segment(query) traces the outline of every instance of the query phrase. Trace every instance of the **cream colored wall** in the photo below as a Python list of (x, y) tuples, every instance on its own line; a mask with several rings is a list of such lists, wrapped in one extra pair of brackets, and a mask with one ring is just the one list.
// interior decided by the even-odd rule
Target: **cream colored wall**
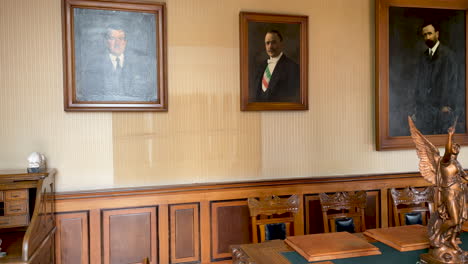
[(58, 168), (57, 183), (57, 190), (70, 190), (107, 187), (113, 185), (112, 113), (64, 113), (63, 108), (62, 49), (61, 22), (61, 9), (59, 0), (24, 1), (0, 0), (0, 168), (26, 168), (29, 153), (35, 151), (44, 152), (48, 159), (48, 166)]
[[(59, 191), (90, 189), (121, 186), (233, 181), (247, 180), (413, 171), (417, 171), (417, 158), (414, 150), (382, 152), (375, 151), (374, 142), (374, 7), (373, 0), (288, 0), (194, 0), (167, 0), (168, 71), (169, 109), (168, 113), (67, 113), (63, 111), (63, 86), (60, 0), (0, 0), (0, 168), (23, 168), (27, 166), (26, 157), (32, 151), (45, 152), (50, 166), (58, 169), (57, 182)], [(309, 19), (309, 111), (291, 112), (241, 112), (239, 105), (239, 35), (238, 16), (240, 11), (307, 15)], [(468, 153), (462, 150), (461, 161), (468, 160)]]

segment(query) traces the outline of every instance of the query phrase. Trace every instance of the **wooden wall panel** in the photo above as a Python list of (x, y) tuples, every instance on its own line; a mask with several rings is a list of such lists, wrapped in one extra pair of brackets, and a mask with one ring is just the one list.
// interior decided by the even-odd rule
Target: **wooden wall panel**
[(320, 202), (319, 198), (317, 194), (313, 195), (306, 195), (304, 200), (305, 208), (306, 234), (310, 234), (323, 233), (324, 231), (324, 227)]
[(57, 234), (56, 253), (61, 263), (118, 264), (140, 263), (145, 256), (150, 255), (151, 263), (169, 264), (174, 263), (227, 263), (231, 257), (230, 246), (236, 244), (251, 243), (250, 217), (247, 202), (247, 197), (259, 197), (273, 194), (284, 197), (296, 194), (301, 197), (301, 207), (294, 222), (300, 232), (303, 226), (306, 233), (318, 233), (323, 231), (320, 204), (317, 194), (323, 192), (366, 190), (368, 194), (367, 227), (388, 227), (391, 206), (388, 196), (390, 188), (403, 188), (409, 186), (424, 186), (428, 185), (418, 173), (394, 174), (312, 179), (295, 179), (291, 180), (226, 183), (171, 186), (146, 187), (127, 189), (115, 189), (56, 194), (56, 205), (58, 228)]
[(200, 239), (199, 232), (200, 228), (199, 223), (199, 205), (197, 204), (170, 205), (170, 239), (171, 263), (195, 262), (200, 260)]
[(169, 209), (167, 204), (163, 204), (158, 206), (158, 233), (159, 241), (158, 248), (159, 262), (162, 263), (169, 263), (169, 234), (170, 230), (169, 219)]
[(376, 228), (380, 226), (380, 212), (379, 195), (380, 195), (379, 191), (368, 191), (367, 194), (367, 203), (365, 211), (365, 215), (366, 227), (367, 229), (371, 229)]
[(237, 244), (251, 243), (251, 238), (250, 215), (246, 199), (242, 201), (213, 202), (211, 206), (212, 217), (211, 221), (212, 229), (212, 256), (213, 260), (228, 258), (231, 256), (230, 245)]
[(103, 240), (103, 264), (120, 264), (141, 263), (144, 258), (149, 257), (151, 264), (157, 264), (157, 238), (156, 207), (147, 207), (143, 208), (102, 210)]
[(56, 224), (57, 226), (55, 242), (56, 240), (56, 264), (85, 264), (89, 263), (89, 253), (88, 212), (74, 212), (72, 213), (62, 213), (56, 215)]
[(90, 258), (90, 264), (102, 264), (102, 232), (101, 209), (93, 209), (89, 211), (89, 244), (90, 252), (89, 250)]

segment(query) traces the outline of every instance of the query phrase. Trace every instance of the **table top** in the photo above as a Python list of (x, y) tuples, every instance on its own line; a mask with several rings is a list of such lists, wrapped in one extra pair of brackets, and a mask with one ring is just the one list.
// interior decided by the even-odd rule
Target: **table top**
[[(421, 254), (428, 252), (428, 249), (423, 249), (405, 252), (401, 252), (380, 242), (371, 243), (379, 248), (382, 253), (381, 255), (367, 256), (342, 259), (336, 259), (328, 261), (309, 262), (287, 245), (280, 239), (257, 244), (248, 244), (236, 246), (233, 247), (233, 263), (236, 264), (244, 263), (251, 264), (255, 263), (260, 264), (266, 263), (271, 264), (305, 264), (309, 263), (320, 264), (353, 264), (357, 263), (362, 264), (373, 264), (377, 263), (382, 264), (392, 264), (396, 263), (407, 264), (415, 264)], [(462, 241), (461, 248), (464, 250), (468, 250), (468, 232), (462, 232), (460, 237)]]
[(21, 181), (27, 181), (44, 179), (47, 176), (55, 174), (55, 169), (48, 169), (42, 172), (34, 173), (29, 173), (28, 174), (27, 169), (17, 169), (3, 170), (4, 169), (0, 170), (0, 182)]
[(313, 261), (338, 259), (374, 255), (380, 255), (381, 253), (379, 249), (365, 240), (348, 232), (333, 232), (327, 233), (292, 236), (287, 237), (284, 241), (287, 244), (302, 256), (309, 261)]

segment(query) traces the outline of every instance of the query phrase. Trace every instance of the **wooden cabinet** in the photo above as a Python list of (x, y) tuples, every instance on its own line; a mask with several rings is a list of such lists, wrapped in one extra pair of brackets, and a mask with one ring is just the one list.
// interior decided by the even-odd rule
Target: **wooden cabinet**
[(19, 189), (17, 190), (0, 191), (0, 196), (3, 198), (0, 202), (0, 228), (4, 228), (26, 226), (29, 224), (29, 205), (28, 207), (29, 200), (28, 189)]
[(54, 207), (54, 178), (55, 170), (50, 170), (43, 173), (26, 173), (26, 171), (0, 171), (0, 235), (2, 251), (8, 254), (4, 257), (0, 257), (0, 264), (6, 263), (25, 264), (49, 264), (54, 263), (54, 236), (55, 230)]

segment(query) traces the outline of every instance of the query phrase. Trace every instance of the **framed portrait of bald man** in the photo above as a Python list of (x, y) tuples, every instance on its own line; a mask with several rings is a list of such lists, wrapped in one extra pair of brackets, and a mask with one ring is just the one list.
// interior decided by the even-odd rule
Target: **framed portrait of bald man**
[(308, 110), (308, 39), (307, 35), (308, 17), (276, 14), (269, 14), (246, 12), (240, 12), (240, 83), (241, 110), (246, 111), (279, 110)]
[(376, 112), (376, 150), (384, 150), (414, 148), (414, 144), (410, 136), (408, 118), (412, 119), (417, 128), (436, 146), (444, 146), (449, 127), (455, 126), (456, 141), (464, 145), (468, 144), (467, 115), (467, 94), (466, 90), (467, 84), (467, 58), (466, 53), (467, 47), (467, 18), (468, 2), (459, 0), (446, 1), (442, 0), (427, 1), (417, 0), (400, 1), (388, 0), (376, 0), (376, 94), (375, 98)]
[(63, 0), (64, 60), (64, 111), (167, 111), (166, 58), (166, 48), (165, 4), (161, 3), (81, 0)]

